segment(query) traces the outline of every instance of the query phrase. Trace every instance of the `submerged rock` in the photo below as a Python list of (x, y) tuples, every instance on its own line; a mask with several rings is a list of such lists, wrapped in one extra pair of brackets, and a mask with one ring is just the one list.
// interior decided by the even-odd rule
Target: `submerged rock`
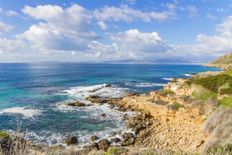
[(87, 105), (78, 101), (75, 102), (70, 103), (66, 104), (70, 106), (81, 107), (85, 106)]
[(65, 139), (65, 142), (67, 145), (71, 145), (78, 144), (78, 141), (77, 137), (74, 136), (70, 136)]

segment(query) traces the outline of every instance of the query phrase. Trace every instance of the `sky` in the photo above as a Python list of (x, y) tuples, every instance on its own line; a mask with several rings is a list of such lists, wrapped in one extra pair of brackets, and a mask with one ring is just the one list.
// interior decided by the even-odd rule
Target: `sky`
[(133, 62), (144, 63), (207, 63), (222, 55), (232, 52), (232, 0), (125, 0), (25, 0), (0, 0), (0, 62), (66, 62), (122, 62), (129, 63)]

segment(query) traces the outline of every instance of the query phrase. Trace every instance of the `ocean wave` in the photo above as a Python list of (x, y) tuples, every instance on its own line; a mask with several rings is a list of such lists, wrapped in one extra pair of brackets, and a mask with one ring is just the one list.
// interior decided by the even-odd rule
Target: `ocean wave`
[(175, 79), (173, 78), (161, 78), (164, 80), (169, 81), (173, 81)]
[(152, 87), (159, 86), (163, 86), (166, 84), (158, 83), (150, 83), (146, 82), (142, 82), (138, 84), (135, 84), (135, 87)]
[[(20, 136), (32, 142), (39, 144), (45, 144), (49, 146), (60, 145), (66, 146), (65, 142), (65, 138), (66, 138), (71, 135), (74, 136), (76, 136), (78, 139), (78, 145), (81, 147), (86, 145), (87, 144), (91, 143), (91, 136), (93, 135), (97, 135), (95, 136), (99, 137), (98, 141), (102, 139), (109, 139), (109, 140), (115, 137), (122, 138), (121, 135), (122, 134), (126, 132), (132, 132), (132, 130), (130, 129), (126, 129), (125, 125), (120, 127), (116, 128), (108, 128), (108, 130), (100, 131), (86, 132), (88, 131), (80, 131), (65, 133), (56, 133), (53, 131), (49, 131), (43, 130), (38, 132), (30, 131), (20, 133)], [(116, 132), (117, 134), (113, 136), (112, 135), (113, 132)], [(13, 131), (7, 130), (9, 131), (7, 132), (16, 133)]]
[(106, 84), (100, 84), (102, 85), (85, 86), (71, 87), (70, 89), (66, 90), (64, 90), (64, 92), (73, 97), (82, 101), (84, 101), (86, 97), (94, 95), (101, 97), (119, 98), (122, 97), (128, 93), (128, 89), (126, 88), (121, 88), (114, 86)]
[(188, 77), (194, 76), (191, 74), (185, 73), (187, 74), (183, 74)]
[(32, 117), (37, 116), (41, 114), (43, 112), (41, 111), (36, 109), (32, 109), (25, 107), (11, 107), (13, 108), (9, 108), (2, 110), (0, 110), (0, 114), (19, 114), (24, 116), (24, 118), (34, 118)]

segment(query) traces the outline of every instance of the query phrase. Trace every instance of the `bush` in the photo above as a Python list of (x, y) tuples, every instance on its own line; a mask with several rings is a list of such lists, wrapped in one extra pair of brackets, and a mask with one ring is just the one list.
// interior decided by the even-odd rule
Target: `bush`
[[(225, 73), (221, 73), (221, 74), (214, 76), (212, 76), (204, 78), (193, 78), (188, 81), (190, 83), (196, 84), (200, 85), (209, 90), (215, 93), (217, 93), (220, 86), (225, 85), (223, 84), (228, 83), (229, 86), (232, 86), (232, 77), (229, 75)], [(232, 87), (230, 87), (231, 90), (227, 90), (227, 91), (231, 91), (232, 92)]]
[(232, 144), (227, 144), (223, 146), (219, 146), (213, 147), (207, 150), (207, 154), (211, 154), (226, 155), (231, 155), (232, 153)]
[(168, 108), (172, 110), (179, 110), (179, 108), (184, 107), (183, 105), (177, 102), (174, 103), (169, 105), (168, 104)]
[(111, 147), (111, 149), (110, 147), (104, 155), (118, 155), (123, 153), (127, 150), (121, 149), (123, 148)]
[(220, 99), (219, 104), (220, 106), (232, 108), (232, 96), (228, 97), (224, 97), (221, 101)]
[(193, 92), (192, 95), (194, 99), (196, 99), (206, 101), (212, 99), (216, 99), (217, 95), (217, 94), (209, 90), (208, 90), (201, 86), (197, 85), (196, 84)]
[(170, 94), (171, 95), (175, 95), (175, 92), (171, 90), (167, 89), (163, 89), (159, 91), (161, 92), (160, 93), (167, 95)]

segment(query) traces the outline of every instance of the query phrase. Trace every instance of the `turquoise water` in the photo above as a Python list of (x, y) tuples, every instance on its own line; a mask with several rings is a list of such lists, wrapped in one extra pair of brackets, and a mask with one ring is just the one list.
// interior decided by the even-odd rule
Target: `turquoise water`
[[(206, 71), (213, 71), (219, 69), (205, 67), (198, 65), (180, 65), (132, 64), (94, 64), (52, 63), (43, 63), (39, 64), (0, 64), (0, 130), (5, 130), (14, 131), (16, 127), (16, 118), (18, 115), (21, 126), (21, 132), (28, 130), (28, 139), (38, 142), (42, 142), (52, 144), (62, 143), (64, 137), (70, 134), (79, 136), (82, 142), (87, 142), (90, 135), (97, 132), (101, 137), (107, 134), (112, 130), (124, 130), (123, 123), (121, 119), (122, 114), (109, 109), (107, 105), (97, 106), (92, 106), (85, 108), (71, 108), (66, 106), (62, 103), (74, 100), (80, 100), (85, 102), (85, 97), (91, 94), (91, 90), (97, 89), (98, 95), (114, 97), (118, 97), (132, 91), (134, 92), (145, 93), (151, 90), (161, 89), (163, 84), (167, 83), (169, 78), (187, 78), (186, 74), (196, 73)], [(107, 113), (109, 117), (103, 118), (99, 117), (103, 113)], [(111, 84), (110, 89), (103, 84)]]

